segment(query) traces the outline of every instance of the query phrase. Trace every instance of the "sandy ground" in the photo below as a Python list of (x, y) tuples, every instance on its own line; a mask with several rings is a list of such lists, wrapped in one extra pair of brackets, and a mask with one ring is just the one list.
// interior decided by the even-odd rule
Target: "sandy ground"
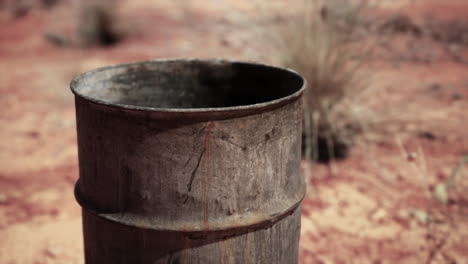
[[(451, 190), (449, 204), (441, 205), (432, 195), (433, 186), (446, 180), (461, 157), (468, 152), (466, 132), (468, 121), (468, 66), (462, 57), (468, 47), (463, 41), (448, 40), (413, 36), (406, 31), (394, 35), (390, 41), (391, 50), (383, 54), (381, 59), (369, 67), (378, 77), (373, 79), (373, 86), (378, 87), (366, 103), (374, 113), (384, 113), (382, 127), (366, 132), (358, 141), (347, 159), (328, 165), (309, 165), (304, 162), (304, 170), (310, 170), (308, 194), (304, 201), (300, 250), (300, 263), (468, 263), (468, 173), (462, 171)], [(146, 7), (143, 1), (123, 1), (121, 27), (133, 32), (125, 39), (113, 47), (84, 49), (76, 47), (57, 48), (44, 40), (44, 33), (60, 33), (74, 41), (71, 33), (73, 13), (66, 6), (48, 10), (34, 10), (16, 20), (3, 15), (0, 24), (0, 100), (2, 108), (0, 121), (0, 263), (83, 263), (80, 209), (73, 197), (73, 186), (78, 176), (73, 96), (67, 87), (70, 79), (80, 72), (108, 64), (162, 57), (217, 57), (249, 59), (244, 51), (250, 47), (244, 28), (239, 29), (230, 24), (236, 15), (225, 15), (227, 5), (212, 1), (201, 6), (199, 1), (187, 1), (187, 6), (197, 7), (195, 11), (178, 8), (169, 3)], [(459, 0), (443, 1), (385, 1), (377, 12), (406, 14), (417, 23), (427, 20), (445, 22), (450, 30), (453, 21), (463, 21), (468, 13), (468, 2)], [(231, 1), (238, 8), (250, 11), (247, 2)], [(468, 34), (468, 27), (460, 27), (453, 35)], [(456, 55), (446, 52), (447, 45), (455, 45)]]

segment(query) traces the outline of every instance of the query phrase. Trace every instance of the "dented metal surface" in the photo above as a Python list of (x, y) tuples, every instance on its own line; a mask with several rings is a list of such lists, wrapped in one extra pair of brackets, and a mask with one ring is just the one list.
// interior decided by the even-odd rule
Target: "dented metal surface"
[[(85, 224), (85, 247), (88, 260), (111, 261), (90, 252), (96, 250), (89, 247), (92, 234), (87, 234), (87, 228), (107, 225), (98, 218), (112, 222), (116, 229), (155, 232), (165, 232), (210, 241), (217, 237), (244, 236), (261, 231), (276, 233), (283, 220), (298, 227), (283, 239), (298, 240), (300, 219), (297, 214), (300, 203), (305, 193), (305, 184), (300, 172), (301, 122), (302, 118), (301, 97), (305, 84), (301, 76), (288, 70), (257, 64), (212, 60), (156, 60), (103, 68), (83, 74), (72, 81), (72, 90), (76, 96), (76, 106), (79, 152), (80, 177), (75, 190), (76, 198), (84, 210)], [(290, 254), (297, 255), (297, 248), (288, 248)], [(222, 263), (206, 260), (192, 263)], [(192, 258), (200, 253), (193, 249)], [(145, 237), (151, 241), (161, 239)], [(174, 247), (166, 252), (178, 251)], [(115, 230), (107, 234), (111, 237)], [(262, 258), (269, 255), (263, 252)], [(287, 260), (287, 253), (282, 259)]]

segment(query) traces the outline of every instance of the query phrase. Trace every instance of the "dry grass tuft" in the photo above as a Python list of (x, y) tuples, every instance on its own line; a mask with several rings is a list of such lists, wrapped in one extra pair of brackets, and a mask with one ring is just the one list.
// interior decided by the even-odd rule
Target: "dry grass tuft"
[(78, 17), (78, 33), (80, 44), (85, 47), (92, 46), (107, 46), (116, 43), (120, 37), (115, 28), (116, 19), (115, 14), (115, 8), (116, 4), (110, 1), (85, 0), (80, 3)]
[[(368, 5), (364, 2), (352, 2), (348, 0), (328, 0), (324, 2), (312, 0), (302, 0), (286, 3), (282, 10), (293, 10), (287, 13), (283, 12), (273, 18), (271, 23), (263, 28), (263, 37), (266, 44), (274, 49), (268, 55), (273, 54), (277, 57), (275, 63), (295, 70), (302, 74), (307, 80), (309, 85), (304, 97), (305, 104), (304, 133), (304, 153), (306, 157), (325, 162), (346, 156), (355, 135), (366, 129), (366, 121), (361, 118), (366, 111), (362, 109), (360, 99), (369, 84), (369, 73), (365, 71), (363, 67), (370, 59), (372, 55), (373, 45), (364, 39), (366, 32), (363, 20), (363, 14)], [(259, 9), (265, 10), (267, 3), (259, 0)]]

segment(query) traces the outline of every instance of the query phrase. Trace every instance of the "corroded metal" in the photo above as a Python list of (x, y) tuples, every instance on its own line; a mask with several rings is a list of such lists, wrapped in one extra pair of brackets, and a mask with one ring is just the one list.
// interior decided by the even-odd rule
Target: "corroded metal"
[(299, 169), (300, 158), (302, 109), (300, 100), (305, 84), (304, 79), (292, 71), (258, 64), (213, 60), (179, 60), (148, 61), (107, 67), (82, 74), (72, 81), (71, 88), (75, 94), (79, 150), (80, 177), (75, 189), (75, 195), (83, 210), (86, 262), (92, 263), (297, 263), (297, 248), (300, 226), (299, 206), (305, 192), (305, 185)]

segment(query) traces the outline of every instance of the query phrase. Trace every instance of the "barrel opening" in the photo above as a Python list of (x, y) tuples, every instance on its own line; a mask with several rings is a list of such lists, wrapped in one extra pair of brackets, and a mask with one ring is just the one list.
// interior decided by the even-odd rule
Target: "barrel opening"
[(282, 69), (263, 65), (223, 61), (177, 60), (171, 61), (153, 61), (115, 66), (89, 72), (77, 78), (72, 84), (72, 89), (77, 94), (96, 101), (112, 104), (141, 107), (176, 109), (219, 108), (252, 105), (277, 100), (294, 94), (302, 89), (304, 85), (303, 79), (296, 73)]

